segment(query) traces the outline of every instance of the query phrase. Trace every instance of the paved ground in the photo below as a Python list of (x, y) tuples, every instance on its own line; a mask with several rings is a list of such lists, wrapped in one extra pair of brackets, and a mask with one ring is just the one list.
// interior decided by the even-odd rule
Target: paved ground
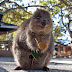
[[(48, 72), (72, 72), (72, 59), (68, 59), (60, 58), (53, 58), (48, 66), (50, 69), (50, 71)], [(0, 57), (0, 72), (45, 72), (41, 70), (17, 70), (19, 71), (13, 69), (17, 66), (16, 65), (13, 59), (14, 58), (9, 57)], [(56, 63), (58, 64), (54, 64), (54, 62)]]

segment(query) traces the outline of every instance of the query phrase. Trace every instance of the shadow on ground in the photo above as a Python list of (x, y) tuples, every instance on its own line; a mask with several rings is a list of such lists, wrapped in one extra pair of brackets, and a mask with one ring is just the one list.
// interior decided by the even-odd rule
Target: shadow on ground
[(38, 70), (16, 70), (13, 72), (17, 72), (17, 71), (19, 72), (23, 71), (21, 72), (72, 72), (72, 71), (67, 70), (63, 70), (55, 69), (50, 69), (50, 71), (46, 71)]

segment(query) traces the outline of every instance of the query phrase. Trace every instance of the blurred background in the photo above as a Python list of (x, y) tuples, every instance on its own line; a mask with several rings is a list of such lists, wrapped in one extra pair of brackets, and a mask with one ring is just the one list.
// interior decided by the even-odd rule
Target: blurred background
[(12, 43), (12, 41), (16, 33), (16, 31), (21, 24), (24, 20), (30, 18), (36, 10), (37, 8), (44, 9), (48, 9), (49, 12), (53, 23), (53, 31), (52, 31), (54, 39), (55, 50), (54, 53), (54, 57), (65, 57), (72, 58), (71, 54), (72, 56), (72, 0), (0, 0), (0, 56), (12, 56), (10, 52)]

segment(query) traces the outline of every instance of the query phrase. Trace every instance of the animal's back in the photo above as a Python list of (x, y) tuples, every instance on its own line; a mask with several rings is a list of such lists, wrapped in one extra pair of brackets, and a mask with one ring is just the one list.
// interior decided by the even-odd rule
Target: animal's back
[[(26, 29), (27, 28), (30, 21), (30, 19), (25, 20), (21, 25), (17, 31), (17, 33), (16, 33), (15, 38), (13, 40), (12, 52), (15, 60), (15, 59), (16, 63), (18, 66), (22, 66), (22, 67), (25, 66), (28, 61), (27, 61), (28, 60), (28, 54), (31, 54), (29, 53), (31, 51), (28, 48), (27, 44), (26, 44)], [(24, 65), (22, 66), (22, 65)], [(29, 64), (29, 63), (28, 63)]]
[[(17, 33), (13, 41), (13, 46), (12, 46), (13, 56), (14, 56), (14, 58), (18, 66), (23, 69), (42, 69), (43, 67), (46, 67), (48, 64), (52, 57), (53, 56), (53, 50), (54, 48), (53, 48), (52, 23), (49, 14), (45, 11), (44, 10), (40, 10), (40, 11), (38, 10), (33, 16), (32, 18), (28, 19), (23, 22), (22, 25), (19, 27), (19, 29), (18, 29)], [(32, 54), (32, 50), (35, 51), (40, 48), (38, 48), (37, 44), (36, 44), (35, 38), (40, 42), (44, 41), (46, 44), (47, 45), (47, 49), (43, 53), (41, 53), (41, 56), (40, 55), (38, 59), (35, 59)], [(42, 18), (42, 20), (40, 19), (40, 21), (38, 20), (39, 18), (35, 19), (36, 16), (34, 16), (38, 14), (39, 15), (38, 13), (43, 12), (41, 13), (41, 16), (43, 16)], [(47, 17), (49, 17), (50, 21), (46, 19)], [(43, 19), (46, 19), (46, 20), (43, 20)], [(43, 16), (44, 13), (45, 15)], [(49, 15), (47, 16), (47, 14)], [(46, 24), (47, 22), (48, 24)], [(43, 18), (46, 17), (46, 18)], [(49, 31), (47, 32), (47, 31)], [(45, 14), (46, 13), (46, 14)]]

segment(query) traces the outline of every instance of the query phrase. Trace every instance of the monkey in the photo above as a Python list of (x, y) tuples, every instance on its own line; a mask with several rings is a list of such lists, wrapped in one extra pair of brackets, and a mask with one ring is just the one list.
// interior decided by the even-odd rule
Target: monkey
[[(52, 58), (53, 56), (53, 52), (54, 48), (53, 39), (52, 31), (53, 27), (52, 21), (50, 17), (50, 15), (48, 11), (44, 9), (37, 9), (34, 13), (31, 18), (24, 20), (24, 21), (20, 26), (18, 29), (16, 34), (13, 40), (12, 51), (14, 57), (15, 63), (16, 61), (17, 67), (14, 69), (17, 70), (23, 69), (26, 70), (39, 70), (41, 69), (45, 71), (49, 70), (49, 68), (47, 66)], [(47, 47), (48, 48), (46, 48), (42, 51), (38, 46), (36, 42), (36, 39), (39, 43), (44, 41), (46, 43)], [(37, 58), (36, 60), (32, 54), (32, 51), (35, 51), (39, 56), (38, 60)]]

